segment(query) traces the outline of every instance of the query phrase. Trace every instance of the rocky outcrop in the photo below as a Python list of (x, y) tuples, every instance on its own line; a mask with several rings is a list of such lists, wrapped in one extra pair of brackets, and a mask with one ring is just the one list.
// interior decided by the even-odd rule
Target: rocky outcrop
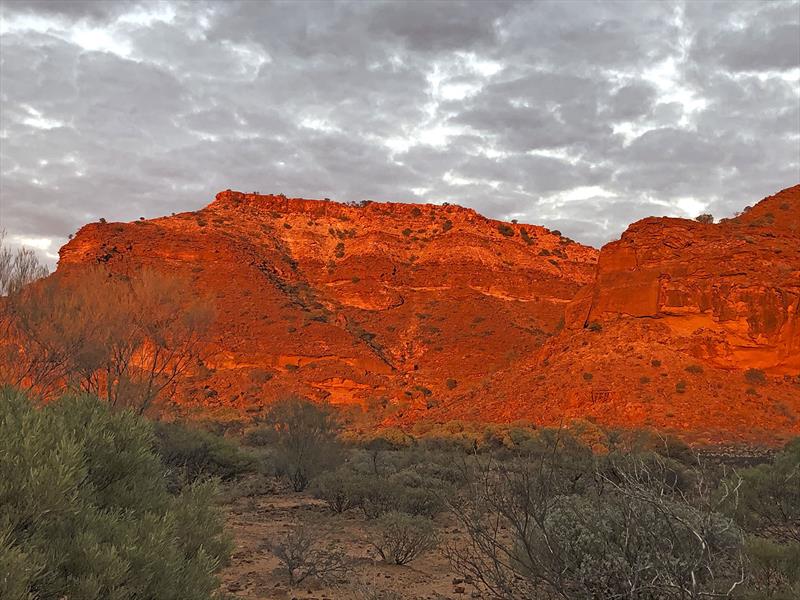
[(196, 291), (214, 301), (217, 315), (206, 379), (186, 382), (180, 397), (184, 405), (251, 411), (281, 395), (299, 393), (345, 405), (386, 405), (396, 412), (442, 403), (483, 380), (487, 373), (510, 366), (521, 357), (533, 354), (561, 325), (564, 306), (593, 276), (597, 252), (539, 226), (497, 222), (464, 207), (389, 203), (364, 203), (356, 205), (225, 191), (203, 210), (135, 223), (96, 223), (86, 226), (61, 250), (60, 273), (100, 262), (119, 272), (151, 266), (190, 278)]
[(800, 185), (764, 200), (740, 216), (717, 224), (706, 224), (680, 219), (648, 218), (634, 224), (617, 240), (601, 249), (595, 282), (580, 293), (567, 309), (568, 327), (583, 328), (593, 322), (604, 323), (617, 319), (656, 318), (668, 327), (677, 347), (686, 347), (692, 355), (713, 365), (725, 368), (759, 368), (774, 374), (800, 374), (800, 230), (797, 225), (800, 212)]
[(800, 432), (800, 238), (800, 189), (798, 185), (761, 202), (737, 217), (714, 225), (679, 219), (649, 218), (638, 222), (599, 252), (542, 227), (493, 221), (460, 206), (369, 203), (355, 205), (225, 191), (203, 210), (148, 221), (89, 224), (62, 250), (58, 273), (70, 274), (98, 262), (122, 273), (149, 267), (190, 278), (195, 290), (215, 306), (217, 317), (208, 344), (211, 354), (204, 367), (181, 383), (175, 410), (215, 417), (254, 415), (277, 398), (294, 392), (340, 405), (355, 419), (364, 414), (375, 422), (405, 426), (458, 419), (509, 422), (522, 419), (546, 426), (577, 420), (624, 428), (653, 427), (706, 441), (757, 440), (772, 444)]

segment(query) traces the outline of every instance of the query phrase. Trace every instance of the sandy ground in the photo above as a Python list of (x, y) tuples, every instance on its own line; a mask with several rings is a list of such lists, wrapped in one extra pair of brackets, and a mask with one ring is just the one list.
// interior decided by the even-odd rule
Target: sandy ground
[[(352, 510), (340, 515), (333, 512), (323, 503), (306, 494), (287, 491), (273, 491), (268, 493), (235, 499), (228, 506), (227, 524), (236, 544), (230, 564), (222, 573), (223, 589), (236, 597), (249, 600), (382, 600), (381, 596), (372, 596), (364, 593), (364, 589), (393, 591), (396, 595), (386, 596), (387, 600), (428, 600), (481, 598), (474, 588), (451, 571), (449, 563), (440, 549), (430, 551), (405, 566), (384, 564), (369, 541), (370, 524), (359, 511)], [(277, 539), (300, 521), (321, 532), (325, 544), (332, 543), (353, 559), (353, 570), (339, 581), (326, 584), (308, 578), (294, 587), (289, 584), (288, 576), (279, 570), (279, 562), (264, 545)], [(457, 541), (461, 534), (453, 523), (442, 517), (436, 520), (445, 541)]]

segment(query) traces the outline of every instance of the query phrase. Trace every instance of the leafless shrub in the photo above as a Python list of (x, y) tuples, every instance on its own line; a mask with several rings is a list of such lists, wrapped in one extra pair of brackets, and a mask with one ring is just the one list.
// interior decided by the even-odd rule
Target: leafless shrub
[(6, 233), (0, 229), (0, 297), (8, 296), (17, 292), (26, 285), (36, 280), (48, 276), (48, 268), (41, 264), (35, 252), (23, 246), (14, 251), (5, 242)]
[(292, 585), (298, 584), (310, 577), (325, 581), (331, 581), (343, 576), (351, 569), (351, 561), (344, 552), (330, 546), (322, 548), (317, 534), (305, 525), (298, 525), (289, 530), (279, 541), (267, 545), (268, 549), (278, 558)]

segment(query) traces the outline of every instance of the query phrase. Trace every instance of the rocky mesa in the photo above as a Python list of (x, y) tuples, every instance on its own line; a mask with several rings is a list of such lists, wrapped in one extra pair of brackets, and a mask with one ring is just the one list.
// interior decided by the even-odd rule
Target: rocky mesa
[(203, 210), (135, 223), (95, 223), (86, 226), (62, 249), (58, 272), (71, 272), (99, 262), (120, 273), (149, 266), (191, 279), (194, 289), (215, 304), (217, 316), (208, 346), (213, 350), (204, 371), (182, 381), (177, 409), (255, 414), (276, 398), (291, 392), (362, 409), (383, 422), (411, 426), (460, 419), (506, 422), (521, 419), (547, 425), (580, 418), (623, 427), (647, 426), (711, 438), (769, 439), (800, 432), (800, 229), (800, 185), (763, 200), (737, 217), (714, 224), (673, 218), (648, 218), (631, 225), (621, 238), (597, 251), (539, 226), (494, 221), (460, 206), (368, 202), (351, 204), (224, 191)]

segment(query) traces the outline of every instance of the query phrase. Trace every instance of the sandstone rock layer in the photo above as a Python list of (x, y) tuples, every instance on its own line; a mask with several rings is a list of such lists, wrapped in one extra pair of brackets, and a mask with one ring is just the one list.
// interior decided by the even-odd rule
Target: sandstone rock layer
[[(757, 439), (773, 441), (800, 431), (800, 230), (800, 185), (766, 199), (738, 217), (716, 224), (664, 218), (644, 218), (599, 252), (542, 227), (493, 221), (463, 207), (383, 203), (344, 204), (224, 191), (203, 210), (135, 223), (96, 223), (85, 226), (62, 250), (58, 272), (69, 273), (99, 262), (122, 273), (148, 266), (191, 278), (196, 291), (214, 302), (217, 311), (206, 369), (182, 382), (176, 409), (205, 413), (251, 415), (284, 394), (294, 393), (362, 409), (384, 423), (407, 426), (460, 419), (506, 422), (521, 419), (547, 425), (581, 418), (622, 427), (653, 427), (710, 439)], [(754, 386), (744, 376), (747, 369), (762, 369), (766, 379)]]

